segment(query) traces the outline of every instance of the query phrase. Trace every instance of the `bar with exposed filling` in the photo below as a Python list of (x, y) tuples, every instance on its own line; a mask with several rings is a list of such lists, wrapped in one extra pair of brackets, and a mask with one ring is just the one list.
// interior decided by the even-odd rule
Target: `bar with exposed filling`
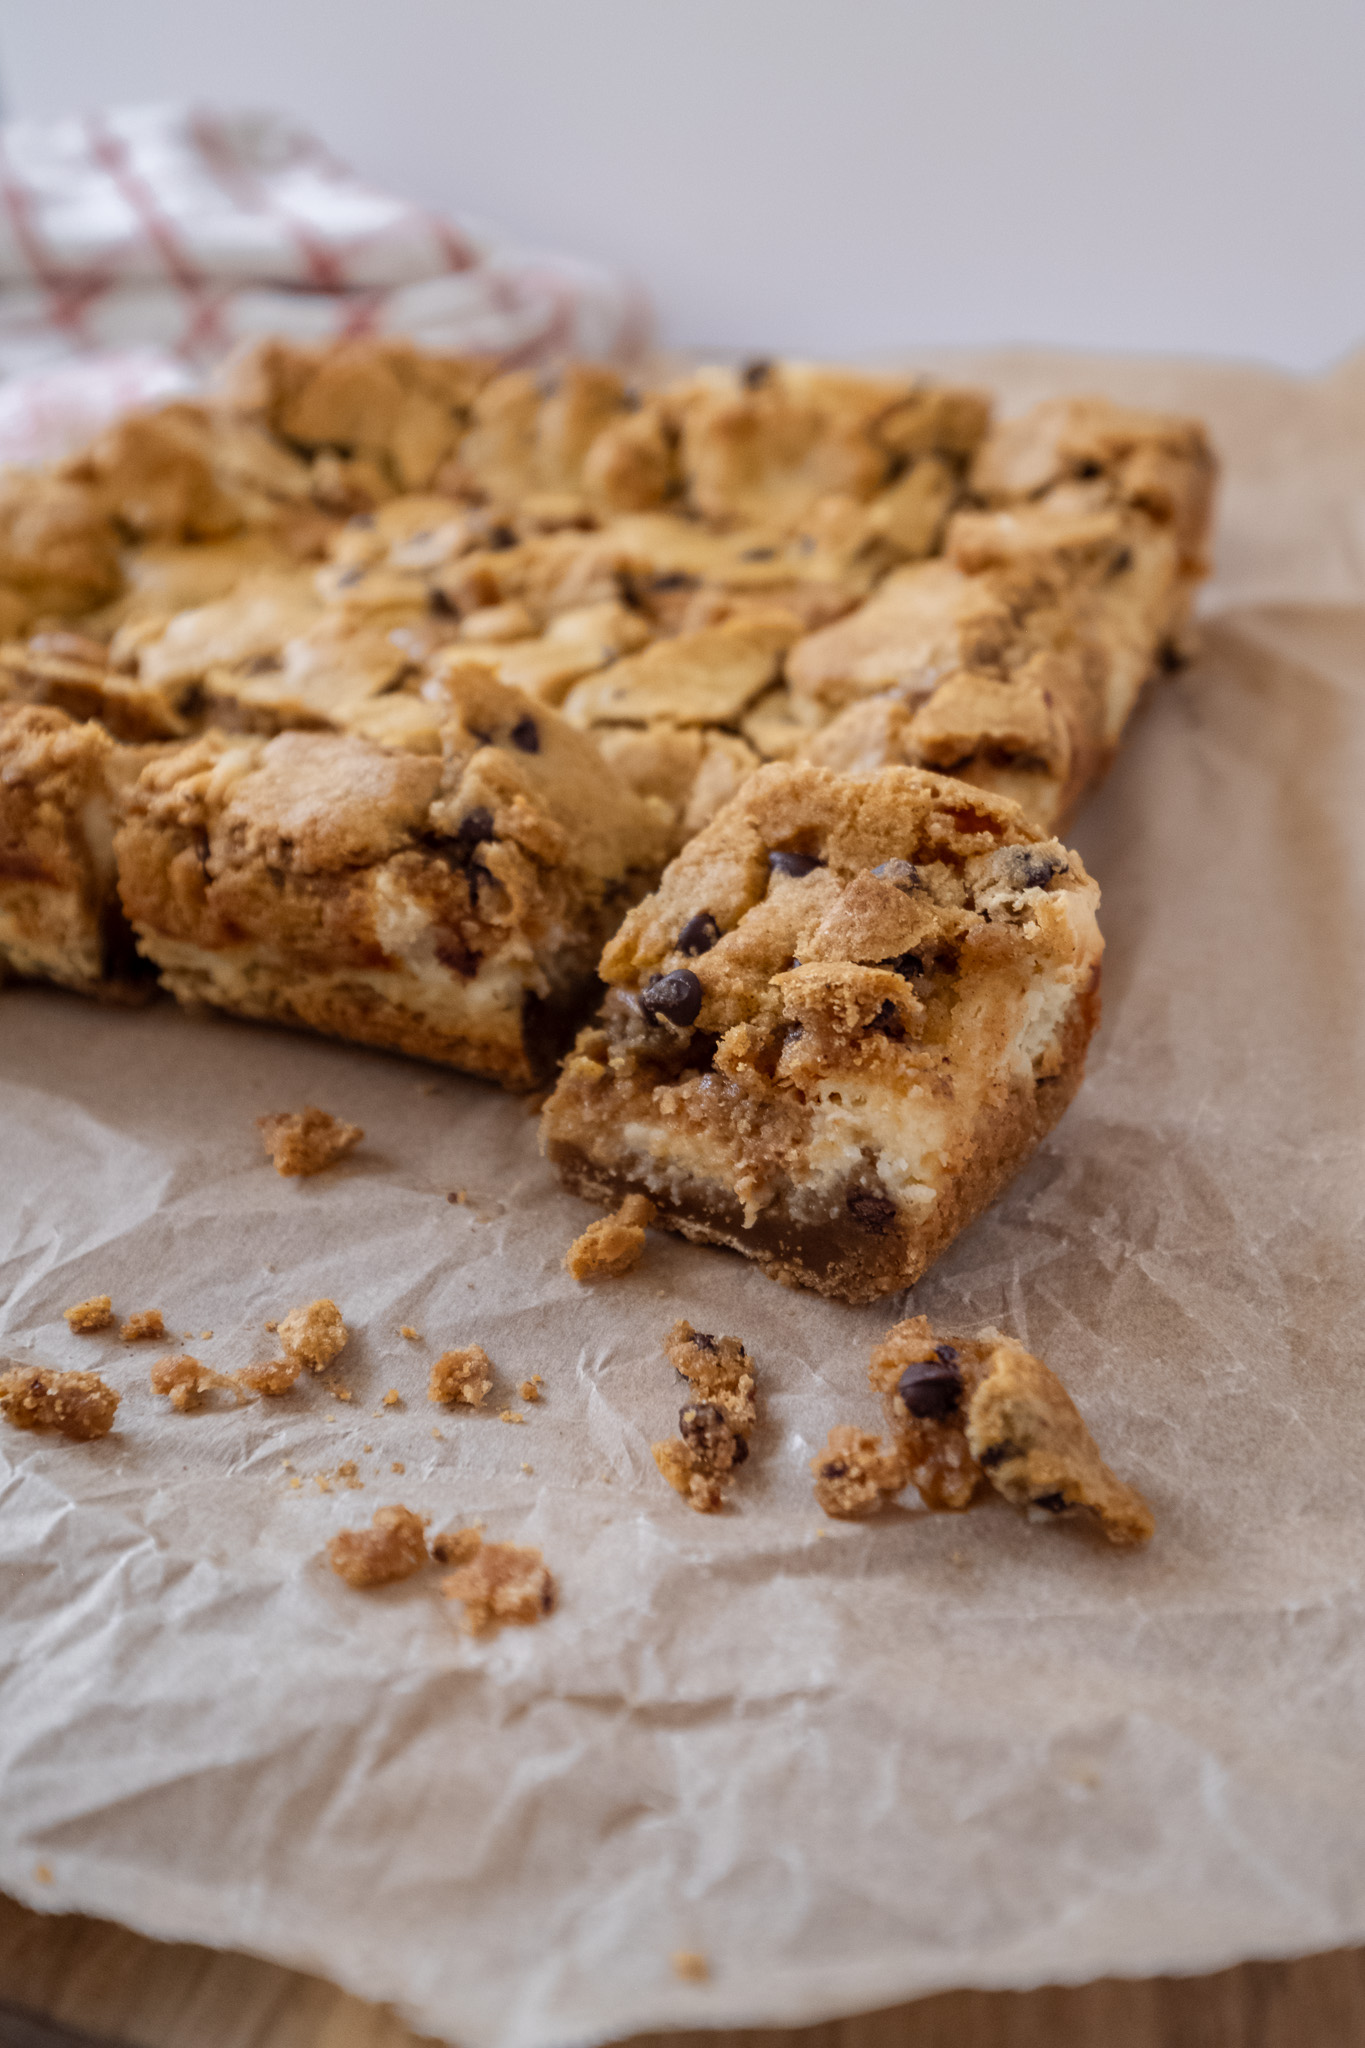
[(660, 807), (626, 789), (584, 738), (548, 709), (475, 669), (450, 676), (441, 757), (385, 749), (351, 734), (282, 733), (271, 739), (211, 732), (150, 762), (131, 793), (116, 843), (121, 894), (139, 945), (174, 995), (254, 1018), (296, 1025), (437, 1060), (521, 1089), (535, 1084), (591, 993), (600, 946), (660, 873), (667, 840)]
[(745, 1253), (774, 1278), (850, 1302), (906, 1288), (999, 1192), (1062, 1113), (1078, 1086), (1099, 1003), (1098, 891), (1078, 857), (1030, 825), (1015, 803), (920, 769), (894, 767), (861, 777), (794, 763), (761, 769), (669, 866), (656, 893), (632, 911), (602, 957), (608, 993), (597, 1021), (582, 1032), (543, 1114), (543, 1148), (570, 1190), (613, 1205), (635, 1192), (655, 1204), (655, 1224)]

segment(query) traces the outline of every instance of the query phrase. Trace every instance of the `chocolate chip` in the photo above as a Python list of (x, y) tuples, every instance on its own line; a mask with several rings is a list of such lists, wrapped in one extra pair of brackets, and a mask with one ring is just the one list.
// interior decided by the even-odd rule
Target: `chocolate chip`
[(733, 1441), (732, 1465), (737, 1466), (745, 1462), (749, 1454), (749, 1448), (746, 1439), (741, 1436), (735, 1435)]
[(1092, 480), (1099, 477), (1102, 473), (1101, 465), (1097, 461), (1088, 460), (1078, 463), (1074, 472), (1077, 478), (1084, 480)]
[(1065, 1512), (1071, 1504), (1062, 1492), (1054, 1492), (1033, 1497), (1032, 1505), (1054, 1514)]
[(714, 917), (707, 909), (697, 913), (687, 921), (679, 933), (676, 942), (677, 949), (692, 957), (708, 952), (718, 941), (720, 933)]
[(913, 980), (923, 975), (925, 971), (925, 965), (923, 957), (913, 952), (908, 952), (887, 963), (891, 971), (908, 980)]
[(744, 388), (750, 390), (759, 389), (769, 381), (773, 366), (770, 359), (762, 358), (754, 358), (745, 363), (740, 370), (740, 380)]
[(681, 571), (671, 571), (654, 575), (650, 579), (649, 588), (657, 593), (695, 587), (697, 580), (695, 576)]
[(1177, 643), (1168, 640), (1163, 642), (1157, 651), (1157, 663), (1164, 673), (1176, 673), (1186, 665), (1186, 656)]
[(1127, 572), (1133, 565), (1133, 554), (1131, 549), (1125, 546), (1118, 551), (1109, 567), (1108, 573), (1110, 577), (1117, 577)]
[(694, 1331), (690, 1341), (697, 1347), (706, 1351), (714, 1352), (718, 1349), (716, 1337), (709, 1333)]
[(504, 524), (499, 524), (490, 529), (485, 545), (489, 551), (505, 551), (516, 546), (518, 542), (518, 537), (512, 528)]
[(249, 675), (258, 675), (278, 671), (283, 667), (282, 658), (278, 654), (263, 653), (252, 657), (245, 665), (245, 672)]
[(428, 609), (435, 616), (455, 619), (459, 615), (456, 607), (444, 591), (434, 587), (428, 594)]
[(1035, 852), (1030, 849), (1015, 849), (1011, 878), (1019, 888), (1045, 888), (1054, 875), (1066, 869), (1066, 862), (1056, 857)]
[(950, 1353), (950, 1347), (939, 1347), (934, 1357), (908, 1366), (897, 1381), (897, 1394), (909, 1413), (920, 1419), (943, 1420), (957, 1409), (963, 1390), (963, 1379), (954, 1353), (945, 1358), (945, 1353)]
[(773, 873), (796, 878), (804, 877), (823, 864), (818, 857), (784, 850), (772, 850), (767, 856), (770, 869)]
[(698, 1016), (703, 1000), (702, 984), (690, 969), (677, 969), (650, 982), (638, 997), (640, 1009), (650, 1022), (661, 1019), (681, 1027), (691, 1026)]
[(472, 810), (460, 821), (455, 836), (460, 846), (472, 852), (475, 847), (494, 838), (494, 823), (492, 813), (486, 808), (481, 806)]
[(906, 894), (913, 894), (925, 890), (927, 886), (919, 869), (911, 863), (902, 859), (893, 859), (874, 867), (872, 872), (875, 877), (892, 883)]
[(894, 1004), (888, 999), (883, 1002), (879, 1011), (868, 1028), (894, 1042), (904, 1041), (905, 1035), (905, 1027)]
[(727, 1417), (718, 1405), (705, 1402), (688, 1402), (681, 1410), (679, 1416), (679, 1430), (684, 1441), (693, 1449), (706, 1449), (713, 1446), (717, 1438), (731, 1434)]
[(521, 718), (513, 727), (510, 734), (511, 743), (522, 751), (532, 754), (539, 752), (540, 742), (539, 731), (534, 719), (527, 715)]
[(980, 1454), (978, 1461), (984, 1469), (992, 1469), (1004, 1462), (1020, 1455), (1018, 1447), (1008, 1441), (989, 1447)]
[(820, 1469), (820, 1477), (830, 1479), (835, 1479), (846, 1476), (848, 1468), (844, 1461), (836, 1459), (822, 1462)]
[(897, 1212), (895, 1203), (885, 1194), (864, 1186), (856, 1186), (848, 1192), (846, 1206), (856, 1222), (870, 1233), (880, 1235), (885, 1234), (895, 1220)]

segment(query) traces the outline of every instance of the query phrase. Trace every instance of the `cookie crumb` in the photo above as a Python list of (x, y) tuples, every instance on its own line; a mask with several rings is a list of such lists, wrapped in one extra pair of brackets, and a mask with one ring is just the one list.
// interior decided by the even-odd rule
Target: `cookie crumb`
[(709, 1980), (710, 1970), (708, 1961), (703, 1953), (686, 1950), (673, 1951), (671, 1962), (674, 1974), (684, 1981), (705, 1982)]
[(341, 1402), (350, 1402), (352, 1398), (350, 1390), (344, 1387), (328, 1385), (325, 1390), (332, 1399)]
[(480, 1526), (470, 1525), (441, 1531), (432, 1539), (430, 1547), (432, 1557), (436, 1562), (447, 1565), (462, 1565), (468, 1562), (478, 1553), (483, 1541)]
[(457, 1205), (465, 1205), (469, 1199), (465, 1190), (460, 1189), (448, 1192), (445, 1198), (448, 1204)]
[(213, 1339), (215, 1333), (210, 1329), (201, 1331), (200, 1336), (200, 1341), (209, 1341)]
[(256, 1118), (266, 1152), (281, 1177), (311, 1176), (333, 1164), (352, 1150), (364, 1136), (363, 1129), (341, 1121), (315, 1106), (307, 1106), (301, 1112), (272, 1114)]
[(397, 1581), (412, 1575), (428, 1561), (424, 1519), (400, 1505), (377, 1509), (368, 1530), (343, 1530), (332, 1538), (327, 1549), (332, 1569), (352, 1587), (367, 1588)]
[(336, 1303), (326, 1297), (292, 1311), (278, 1324), (277, 1333), (286, 1357), (316, 1372), (323, 1372), (340, 1353), (348, 1340), (349, 1334)]
[(402, 1398), (397, 1389), (391, 1387), (382, 1398), (382, 1406), (390, 1408), (402, 1405)]
[(42, 1861), (34, 1865), (33, 1876), (34, 1881), (40, 1884), (49, 1885), (54, 1881), (54, 1875), (50, 1866)]
[(338, 1464), (335, 1476), (352, 1490), (363, 1490), (364, 1483), (358, 1476), (358, 1469), (354, 1461), (348, 1460)]
[(536, 1374), (520, 1383), (519, 1392), (519, 1397), (528, 1403), (533, 1404), (540, 1402), (542, 1398), (541, 1389), (543, 1385), (542, 1375)]
[(441, 1582), (443, 1597), (460, 1600), (464, 1604), (463, 1629), (471, 1635), (489, 1634), (504, 1624), (531, 1625), (552, 1611), (555, 1600), (555, 1585), (538, 1548), (485, 1543), (477, 1529), (462, 1529), (437, 1540), (442, 1549), (433, 1551), (439, 1561), (456, 1563), (459, 1567)]
[(428, 1401), (449, 1405), (465, 1404), (476, 1407), (481, 1405), (493, 1386), (493, 1367), (485, 1351), (478, 1344), (442, 1353), (429, 1372)]
[(165, 1327), (162, 1313), (158, 1308), (131, 1314), (123, 1323), (119, 1333), (120, 1341), (125, 1343), (168, 1338), (171, 1334)]
[(263, 1326), (267, 1333), (276, 1333), (278, 1329), (278, 1321), (274, 1319), (266, 1321)]
[(391, 1471), (397, 1474), (404, 1474), (406, 1469), (404, 1461), (392, 1461), (391, 1466)]
[(671, 1328), (664, 1341), (665, 1354), (677, 1372), (688, 1381), (694, 1396), (679, 1410), (679, 1437), (652, 1445), (652, 1454), (662, 1478), (698, 1513), (719, 1513), (734, 1471), (748, 1456), (747, 1433), (757, 1421), (752, 1362), (740, 1339), (697, 1331), (682, 1319)]
[(398, 1334), (403, 1338), (410, 1341), (421, 1341), (420, 1334), (414, 1327), (408, 1324), (399, 1326)]
[(505, 1409), (500, 1412), (499, 1420), (506, 1424), (524, 1425), (525, 1419), (523, 1414), (509, 1409)]
[(92, 1372), (64, 1372), (41, 1366), (13, 1369), (0, 1375), (0, 1415), (15, 1428), (57, 1432), (75, 1440), (89, 1441), (109, 1434), (121, 1395)]
[(153, 1392), (168, 1397), (171, 1405), (178, 1412), (187, 1412), (202, 1405), (203, 1395), (210, 1390), (221, 1389), (231, 1392), (239, 1406), (245, 1397), (237, 1378), (216, 1372), (189, 1355), (173, 1355), (159, 1360), (150, 1370), (150, 1384)]
[(521, 1471), (526, 1474), (532, 1474), (534, 1468), (528, 1463), (523, 1461), (520, 1467)]
[(638, 1264), (644, 1248), (646, 1228), (656, 1214), (655, 1205), (641, 1195), (628, 1195), (614, 1215), (594, 1222), (570, 1245), (563, 1262), (565, 1268), (575, 1280), (584, 1283), (606, 1278), (624, 1276)]
[(283, 1396), (292, 1389), (302, 1369), (301, 1361), (294, 1359), (282, 1359), (256, 1363), (238, 1370), (235, 1376), (241, 1385), (260, 1395), (271, 1398)]
[(63, 1316), (74, 1334), (90, 1334), (107, 1328), (113, 1320), (111, 1296), (101, 1294), (63, 1310)]
[(440, 1441), (444, 1441), (444, 1437), (443, 1433), (439, 1427), (433, 1426), (431, 1430), (431, 1435), (433, 1439)]

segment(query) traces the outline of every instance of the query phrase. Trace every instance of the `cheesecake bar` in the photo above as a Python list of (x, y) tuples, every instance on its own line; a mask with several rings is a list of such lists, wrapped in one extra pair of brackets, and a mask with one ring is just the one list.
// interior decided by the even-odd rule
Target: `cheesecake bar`
[(113, 1000), (134, 1000), (152, 991), (149, 973), (137, 955), (116, 889), (114, 839), (120, 806), (147, 753), (119, 746), (97, 723), (78, 723), (56, 708), (0, 700), (0, 978), (40, 979)]
[(132, 791), (116, 843), (120, 891), (140, 948), (177, 998), (425, 1057), (520, 1088), (533, 1087), (592, 995), (597, 955), (628, 909), (654, 884), (666, 856), (667, 815), (614, 777), (587, 740), (550, 710), (475, 669), (448, 674), (440, 756), (386, 749), (350, 734), (287, 732), (270, 739), (211, 732), (151, 762)]
[(543, 1115), (543, 1147), (570, 1190), (613, 1205), (636, 1192), (656, 1205), (656, 1225), (744, 1252), (777, 1280), (857, 1303), (910, 1286), (1019, 1168), (1074, 1095), (1098, 1012), (1098, 891), (1077, 856), (1030, 825), (1016, 804), (930, 772), (901, 766), (850, 776), (802, 763), (762, 767), (669, 866), (656, 893), (632, 911), (602, 957), (608, 992), (598, 1020), (581, 1034)]

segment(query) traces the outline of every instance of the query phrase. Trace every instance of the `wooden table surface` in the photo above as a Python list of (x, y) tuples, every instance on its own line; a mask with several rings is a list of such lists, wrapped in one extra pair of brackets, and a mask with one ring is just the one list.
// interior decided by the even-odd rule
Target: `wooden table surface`
[[(425, 2048), (387, 2009), (369, 2006), (321, 1981), (242, 1956), (149, 1941), (110, 1924), (71, 1916), (40, 1916), (0, 1896), (0, 2048), (215, 2048)], [(1200, 1979), (1106, 1980), (1075, 1989), (1048, 1988), (1027, 1993), (949, 1993), (897, 2008), (804, 2029), (638, 2037), (630, 2048), (1365, 2048), (1365, 1950), (1350, 1950), (1284, 1963), (1252, 1963)]]

